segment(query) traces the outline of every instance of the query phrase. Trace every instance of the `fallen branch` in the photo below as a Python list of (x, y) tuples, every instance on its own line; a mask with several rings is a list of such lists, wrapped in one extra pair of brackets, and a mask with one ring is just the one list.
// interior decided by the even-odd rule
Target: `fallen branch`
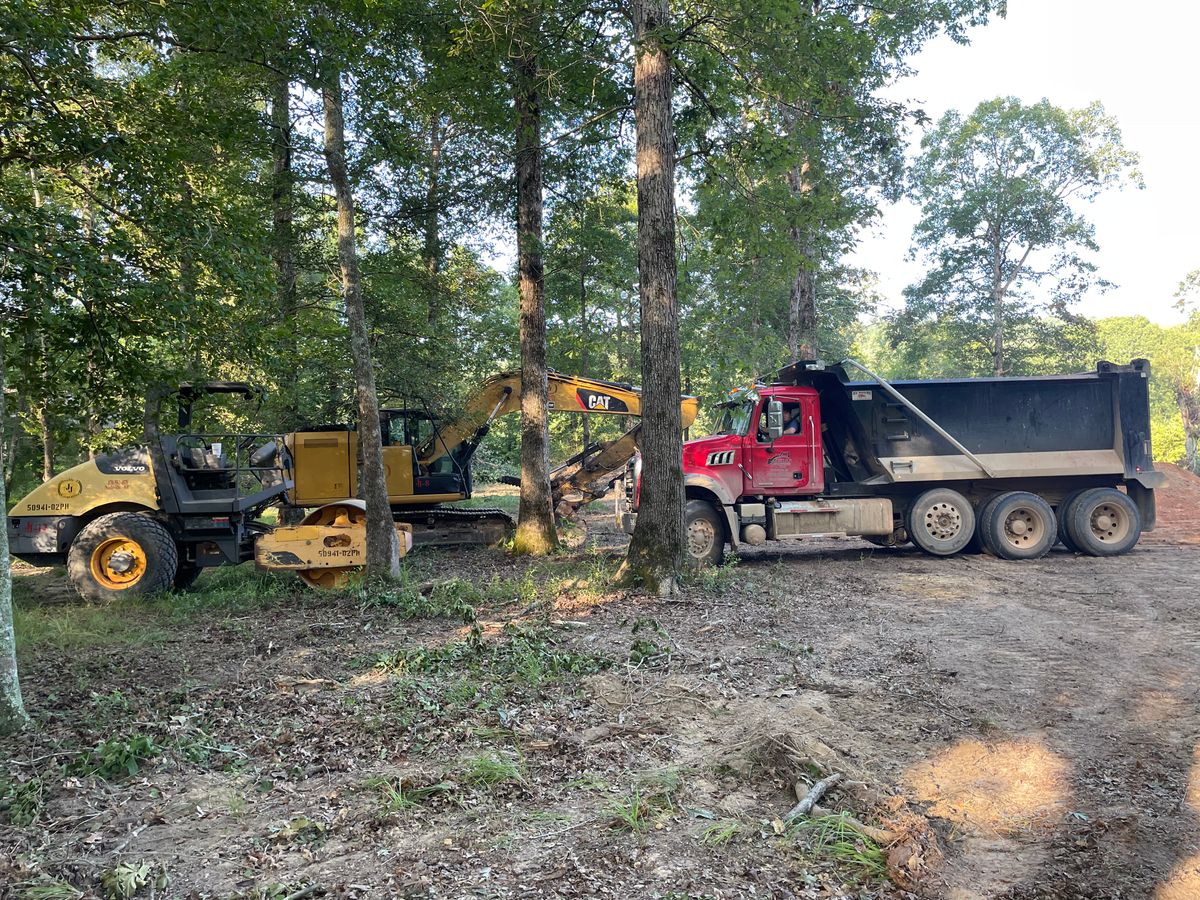
[[(844, 779), (844, 774), (836, 773), (817, 782), (807, 793), (784, 817), (784, 822), (789, 823), (799, 818), (809, 815), (815, 805), (825, 794), (831, 788), (836, 785)], [(799, 794), (799, 785), (797, 785), (797, 794)]]
[(843, 820), (846, 825), (883, 847), (895, 843), (903, 836), (897, 832), (868, 825), (845, 813), (840, 813), (814, 804), (810, 813), (815, 817), (837, 816)]

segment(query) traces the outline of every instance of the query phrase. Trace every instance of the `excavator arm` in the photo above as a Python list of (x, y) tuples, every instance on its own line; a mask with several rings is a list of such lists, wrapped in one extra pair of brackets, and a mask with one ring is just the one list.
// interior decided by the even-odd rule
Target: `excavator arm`
[[(468, 452), (459, 455), (469, 459), (497, 417), (518, 411), (520, 406), (521, 371), (499, 373), (486, 380), (467, 402), (463, 410), (436, 431), (417, 451), (417, 459), (426, 468), (461, 447), (466, 447)], [(550, 371), (548, 375), (548, 406), (551, 411), (638, 417), (641, 413), (641, 390), (628, 384), (593, 379)], [(683, 428), (689, 427), (698, 415), (699, 403), (696, 397), (685, 396), (680, 399)], [(636, 448), (636, 437), (626, 440), (637, 431), (636, 427), (622, 437), (604, 446), (605, 458), (612, 455), (609, 451), (613, 444), (622, 443), (628, 450), (627, 460)]]

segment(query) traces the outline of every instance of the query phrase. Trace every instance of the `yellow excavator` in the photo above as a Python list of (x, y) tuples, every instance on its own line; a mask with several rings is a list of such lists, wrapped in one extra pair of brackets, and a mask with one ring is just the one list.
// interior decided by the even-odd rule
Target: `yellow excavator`
[[(344, 585), (365, 560), (365, 506), (357, 498), (360, 457), (356, 429), (340, 425), (301, 429), (287, 435), (197, 433), (191, 430), (194, 402), (222, 394), (261, 400), (262, 392), (241, 382), (211, 382), (155, 391), (147, 399), (145, 446), (105, 453), (65, 471), (35, 489), (10, 509), (6, 525), (12, 555), (35, 565), (66, 565), (72, 583), (86, 599), (101, 600), (132, 594), (147, 594), (190, 585), (205, 568), (254, 560), (262, 569), (294, 571), (314, 588)], [(512, 520), (501, 510), (447, 506), (472, 495), (471, 459), (496, 418), (519, 409), (520, 372), (506, 372), (487, 379), (458, 413), (442, 423), (426, 409), (390, 408), (381, 410), (389, 500), (404, 554), (416, 544), (493, 543), (511, 534)], [(554, 472), (551, 485), (561, 513), (603, 493), (637, 450), (638, 424), (615, 440), (589, 447)], [(551, 372), (547, 380), (552, 411), (640, 417), (640, 391), (634, 386)], [(298, 525), (280, 526), (266, 520), (268, 509), (308, 511)], [(178, 432), (164, 432), (159, 423), (166, 404), (178, 405)], [(699, 407), (695, 397), (682, 397), (683, 427), (693, 423)]]

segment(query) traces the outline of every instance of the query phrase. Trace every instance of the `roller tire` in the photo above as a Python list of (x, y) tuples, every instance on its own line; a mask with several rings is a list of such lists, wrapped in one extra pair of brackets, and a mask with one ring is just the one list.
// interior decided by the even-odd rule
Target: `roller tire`
[[(172, 589), (178, 569), (178, 551), (173, 538), (163, 524), (145, 514), (134, 512), (117, 512), (100, 516), (84, 527), (73, 541), (68, 554), (67, 568), (71, 582), (82, 598), (95, 602), (105, 602), (121, 598), (158, 594)], [(123, 586), (115, 586), (114, 582), (105, 583), (97, 577), (97, 571), (107, 571), (96, 559), (103, 554), (104, 548), (121, 539), (127, 545), (136, 547), (141, 557), (140, 572)]]
[(935, 556), (951, 556), (961, 552), (970, 542), (975, 532), (975, 514), (971, 503), (961, 494), (948, 488), (938, 488), (921, 493), (909, 508), (907, 516), (907, 529), (910, 540), (923, 551)]
[(173, 580), (173, 587), (175, 591), (182, 592), (191, 589), (204, 570), (202, 567), (180, 562), (177, 568), (176, 574)]
[(1030, 492), (1015, 491), (1002, 494), (987, 503), (981, 513), (980, 536), (987, 551), (997, 557), (1008, 560), (1028, 560), (1043, 557), (1058, 540), (1057, 522), (1052, 508), (1043, 498)]
[(723, 517), (711, 503), (702, 500), (694, 499), (688, 501), (685, 508), (684, 525), (684, 554), (688, 567), (694, 570), (720, 565), (724, 557), (726, 538), (726, 526)]
[[(1128, 552), (1137, 544), (1141, 534), (1141, 517), (1136, 505), (1127, 495), (1113, 488), (1094, 488), (1084, 492), (1072, 503), (1066, 528), (1072, 540), (1082, 553), (1098, 557), (1117, 556)], [(1118, 523), (1123, 524), (1124, 528), (1100, 529), (1105, 506), (1110, 507), (1109, 516), (1116, 515)]]

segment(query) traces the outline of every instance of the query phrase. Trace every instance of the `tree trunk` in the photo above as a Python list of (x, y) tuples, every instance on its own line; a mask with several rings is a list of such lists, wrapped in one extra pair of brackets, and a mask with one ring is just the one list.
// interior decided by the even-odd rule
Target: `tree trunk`
[[(815, 359), (817, 354), (816, 266), (815, 251), (809, 225), (795, 225), (790, 230), (790, 237), (798, 254), (803, 260), (798, 266), (789, 291), (789, 314), (788, 347), (792, 360)], [(812, 183), (808, 176), (810, 166), (807, 160), (789, 170), (788, 181), (793, 195), (803, 207), (807, 205), (807, 199), (812, 191)]]
[[(9, 733), (25, 726), (28, 722), (21, 695), (15, 650), (15, 636), (13, 624), (12, 585), (7, 532), (6, 528), (0, 530), (0, 734)], [(5, 408), (5, 368), (3, 338), (0, 336), (0, 473), (5, 472), (3, 430), (6, 419)], [(0, 476), (0, 511), (8, 511), (4, 479)]]
[(424, 244), (424, 252), (427, 280), (427, 320), (431, 334), (435, 334), (442, 311), (440, 288), (441, 259), (440, 216), (440, 166), (444, 134), (441, 126), (440, 115), (435, 114), (431, 117), (430, 136), (429, 177), (427, 187)]
[(42, 454), (42, 481), (45, 482), (54, 477), (54, 437), (47, 405), (43, 403), (37, 410), (37, 418), (41, 434)]
[(1002, 283), (1002, 251), (999, 239), (995, 238), (993, 242), (992, 274), (993, 280), (992, 290), (993, 338), (992, 356), (993, 360), (993, 374), (998, 377), (1004, 375), (1004, 287)]
[[(579, 338), (581, 347), (580, 374), (586, 377), (591, 377), (588, 326), (586, 279), (587, 263), (581, 260), (579, 285), (580, 301), (580, 331)], [(582, 451), (591, 444), (590, 415), (582, 415)]]
[[(292, 146), (293, 130), (290, 115), (290, 81), (286, 75), (278, 75), (272, 82), (271, 112), (272, 168), (272, 220), (273, 230), (272, 253), (276, 270), (276, 291), (279, 316), (285, 338), (276, 356), (278, 370), (282, 374), (297, 363), (296, 340), (292, 324), (298, 308), (297, 275), (294, 257), (294, 218)], [(291, 429), (300, 425), (295, 383), (281, 377), (283, 392), (282, 428)]]
[(521, 459), (519, 515), (513, 550), (520, 553), (545, 554), (557, 546), (549, 477), (548, 394), (546, 363), (546, 329), (543, 276), (543, 200), (540, 96), (537, 83), (538, 59), (531, 49), (523, 48), (514, 62), (513, 81), (516, 114), (517, 238), (519, 295), (520, 299), (519, 334), (521, 365)]
[(635, 99), (641, 366), (643, 387), (641, 448), (643, 461), (638, 517), (623, 570), (624, 578), (640, 582), (661, 595), (673, 593), (683, 557), (683, 510), (684, 498), (681, 445), (680, 362), (676, 284), (674, 177), (675, 150), (672, 115), (671, 62), (666, 48), (660, 43), (659, 31), (669, 25), (669, 0), (633, 0), (633, 14), (636, 57), (634, 73)]
[(363, 461), (360, 482), (360, 495), (366, 504), (367, 524), (367, 575), (398, 576), (398, 541), (390, 510), (382, 451), (382, 437), (373, 366), (357, 257), (353, 197), (346, 164), (343, 107), (339, 72), (328, 73), (322, 88), (324, 115), (324, 152), (337, 203), (338, 217), (338, 253), (341, 270), (346, 314), (350, 332), (350, 347), (358, 400), (358, 438)]
[(1185, 441), (1185, 456), (1184, 461), (1186, 468), (1194, 472), (1198, 472), (1198, 448), (1200, 448), (1200, 388), (1194, 385), (1176, 387), (1176, 398), (1184, 427)]

